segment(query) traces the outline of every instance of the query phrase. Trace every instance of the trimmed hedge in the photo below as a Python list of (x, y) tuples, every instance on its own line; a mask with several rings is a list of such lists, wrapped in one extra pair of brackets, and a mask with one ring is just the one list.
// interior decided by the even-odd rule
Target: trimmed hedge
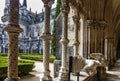
[(0, 53), (0, 56), (7, 56), (7, 53)]
[[(27, 75), (30, 71), (31, 72), (34, 66), (34, 62), (33, 61), (25, 60), (19, 60), (18, 63), (18, 75), (21, 76)], [(7, 69), (8, 65), (7, 62), (7, 58), (0, 56), (0, 79), (2, 79), (6, 77), (7, 75)]]
[[(39, 54), (21, 54), (20, 57), (22, 59), (26, 59), (39, 61), (43, 61), (43, 55)], [(53, 62), (55, 60), (55, 56), (54, 55), (50, 55), (50, 62)]]
[[(43, 61), (43, 54), (33, 54), (23, 53), (19, 53), (19, 57), (22, 59), (26, 59), (38, 61)], [(50, 55), (50, 62), (52, 62), (57, 58), (53, 55), (54, 54)], [(6, 55), (1, 53), (0, 52), (0, 56), (5, 56), (6, 58), (7, 54)]]

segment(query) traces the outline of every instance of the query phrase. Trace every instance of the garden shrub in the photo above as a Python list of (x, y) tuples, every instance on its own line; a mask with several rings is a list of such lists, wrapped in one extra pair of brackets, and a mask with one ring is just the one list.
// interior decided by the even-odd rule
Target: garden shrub
[[(33, 61), (25, 60), (21, 60), (21, 58), (18, 62), (18, 75), (21, 76), (27, 75), (30, 71), (31, 72), (34, 66), (34, 62)], [(7, 69), (8, 65), (7, 62), (7, 58), (0, 56), (0, 79), (2, 79), (6, 77), (7, 75)]]
[(31, 72), (33, 68), (34, 67), (32, 63), (27, 64), (19, 65), (18, 67), (19, 73), (18, 71), (19, 76), (23, 76), (29, 74), (29, 72)]
[(2, 79), (6, 77), (7, 75), (7, 67), (0, 67), (0, 79)]
[(0, 53), (0, 56), (7, 56), (7, 53)]

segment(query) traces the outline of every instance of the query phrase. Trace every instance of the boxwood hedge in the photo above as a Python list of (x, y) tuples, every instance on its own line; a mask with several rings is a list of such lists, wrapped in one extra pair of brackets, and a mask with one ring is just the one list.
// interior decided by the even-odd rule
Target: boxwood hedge
[[(22, 60), (20, 59), (18, 63), (18, 75), (21, 76), (26, 75), (30, 72), (31, 72), (34, 66), (34, 62), (32, 61), (26, 60)], [(0, 79), (2, 79), (6, 77), (7, 75), (7, 69), (8, 65), (7, 62), (7, 58), (0, 56)]]
[[(27, 59), (31, 60), (42, 61), (43, 59), (43, 55), (41, 54), (21, 54), (18, 56), (22, 59)], [(54, 55), (50, 55), (50, 62), (53, 62), (55, 60), (55, 56)]]
[[(38, 61), (43, 61), (43, 54), (33, 54), (23, 53), (19, 53), (19, 57), (22, 59), (25, 59)], [(52, 53), (50, 56), (50, 62), (53, 62), (56, 58)], [(0, 56), (7, 56), (7, 54), (0, 53)]]

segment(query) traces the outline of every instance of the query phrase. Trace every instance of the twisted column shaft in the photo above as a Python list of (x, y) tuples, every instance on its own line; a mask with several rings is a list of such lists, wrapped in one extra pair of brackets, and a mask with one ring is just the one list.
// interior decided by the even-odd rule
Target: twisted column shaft
[(9, 19), (8, 23), (11, 24), (18, 25), (19, 21), (19, 0), (10, 0), (10, 8)]
[(19, 24), (19, 0), (10, 0), (10, 12), (8, 25), (6, 26), (4, 30), (7, 31), (9, 37), (8, 48), (8, 73), (6, 74), (8, 74), (6, 79), (4, 80), (7, 81), (18, 81), (19, 80), (18, 75), (18, 37), (21, 31), (22, 32), (23, 31), (19, 26), (18, 22)]

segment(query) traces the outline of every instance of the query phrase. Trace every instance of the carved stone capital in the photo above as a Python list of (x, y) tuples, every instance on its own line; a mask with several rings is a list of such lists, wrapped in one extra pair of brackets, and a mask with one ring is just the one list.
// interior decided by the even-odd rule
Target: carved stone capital
[(68, 14), (70, 9), (69, 5), (67, 4), (69, 3), (63, 3), (61, 9), (62, 13), (64, 14)]
[(91, 20), (86, 20), (87, 26), (88, 27), (92, 26), (92, 22), (94, 21)]
[(80, 19), (80, 16), (75, 15), (71, 18), (73, 18), (74, 23), (78, 24)]
[(18, 26), (20, 25), (8, 24), (7, 27), (4, 28), (4, 30), (10, 33), (14, 32), (15, 33), (20, 33), (24, 30)]
[(98, 20), (87, 20), (87, 26), (89, 27), (93, 27), (94, 26), (98, 28), (103, 28), (104, 29), (107, 25), (108, 24), (104, 21)]
[(44, 40), (51, 40), (52, 39), (52, 35), (51, 34), (47, 34), (43, 33), (40, 37), (41, 38)]
[(61, 43), (65, 45), (66, 44), (68, 44), (69, 40), (66, 38), (62, 38), (60, 41)]
[(99, 21), (100, 26), (102, 29), (106, 29), (104, 28), (107, 27), (107, 22), (105, 21)]
[(78, 46), (79, 46), (80, 42), (78, 41), (74, 41), (73, 45)]

